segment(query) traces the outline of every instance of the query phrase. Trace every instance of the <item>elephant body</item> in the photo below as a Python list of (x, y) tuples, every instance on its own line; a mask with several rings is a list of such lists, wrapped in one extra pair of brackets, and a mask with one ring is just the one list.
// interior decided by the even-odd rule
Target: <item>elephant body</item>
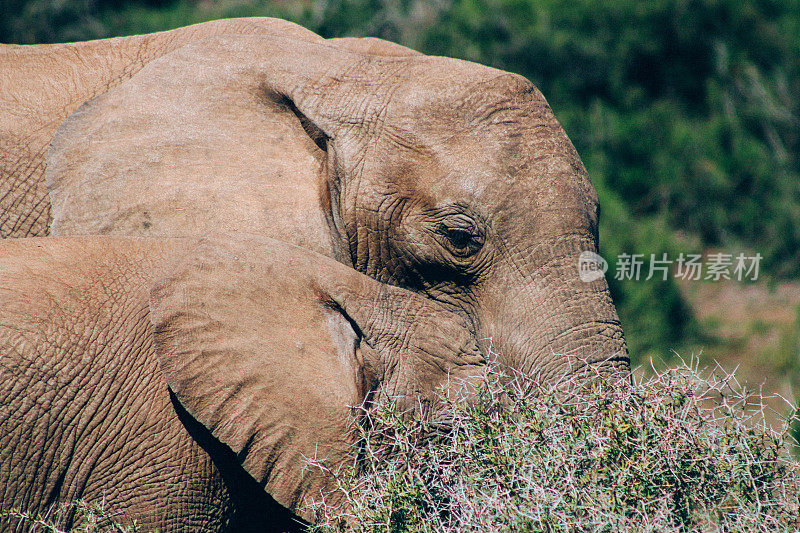
[[(308, 517), (304, 504), (325, 495), (335, 503), (331, 481), (305, 459), (328, 460), (332, 470), (351, 467), (355, 451), (350, 407), (384, 394), (401, 397), (410, 389), (420, 398), (451, 377), (477, 375), (483, 363), (462, 323), (452, 321), (410, 293), (400, 294), (325, 258), (267, 239), (219, 243), (207, 240), (159, 240), (87, 237), (10, 240), (0, 242), (0, 387), (0, 466), (1, 508), (44, 514), (55, 505), (80, 499), (105, 502), (122, 523), (135, 519), (147, 530), (173, 531), (274, 530), (296, 526), (287, 508)], [(428, 352), (447, 358), (450, 349), (433, 343), (439, 329), (449, 342), (460, 335), (463, 340), (448, 369), (438, 372), (420, 363)], [(402, 327), (400, 308), (413, 313), (415, 326)], [(374, 311), (393, 311), (391, 322)], [(419, 336), (420, 350), (406, 334)], [(75, 516), (63, 516), (67, 528)], [(427, 327), (424, 335), (412, 330)]]

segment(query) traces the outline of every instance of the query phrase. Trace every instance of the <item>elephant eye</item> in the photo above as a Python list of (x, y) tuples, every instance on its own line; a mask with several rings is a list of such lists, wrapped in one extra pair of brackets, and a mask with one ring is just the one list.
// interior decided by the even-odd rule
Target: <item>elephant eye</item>
[(482, 243), (478, 241), (471, 231), (463, 228), (444, 228), (442, 232), (449, 243), (451, 250), (455, 255), (463, 257), (472, 255), (480, 249)]
[(466, 246), (472, 238), (471, 234), (467, 231), (462, 229), (447, 229), (445, 234), (451, 244), (457, 248), (462, 248)]

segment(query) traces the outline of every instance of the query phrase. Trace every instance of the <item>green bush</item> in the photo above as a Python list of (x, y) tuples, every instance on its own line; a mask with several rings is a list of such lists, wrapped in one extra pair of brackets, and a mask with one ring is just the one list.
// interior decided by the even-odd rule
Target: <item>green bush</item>
[(786, 431), (776, 432), (762, 426), (751, 412), (754, 398), (738, 390), (732, 376), (718, 377), (684, 365), (650, 378), (621, 383), (606, 383), (591, 390), (583, 401), (567, 400), (563, 393), (542, 389), (523, 391), (518, 382), (503, 383), (491, 374), (473, 402), (451, 401), (446, 412), (454, 427), (448, 432), (418, 416), (399, 414), (388, 404), (367, 415), (362, 428), (360, 475), (338, 478), (348, 504), (336, 508), (318, 503), (316, 531), (395, 532), (499, 531), (792, 531), (800, 527), (800, 463), (788, 454), (792, 442)]

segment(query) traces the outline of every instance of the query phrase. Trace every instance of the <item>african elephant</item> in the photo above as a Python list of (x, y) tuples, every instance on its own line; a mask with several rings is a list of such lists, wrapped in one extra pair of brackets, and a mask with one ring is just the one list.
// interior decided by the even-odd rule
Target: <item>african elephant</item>
[(385, 285), (321, 255), (264, 237), (149, 240), (122, 236), (0, 240), (0, 509), (19, 508), (29, 512), (44, 512), (57, 502), (105, 499), (110, 513), (122, 513), (121, 522), (137, 519), (145, 531), (274, 530), (291, 526), (287, 514), (275, 502), (308, 518), (304, 503), (324, 496), (335, 505), (340, 495), (323, 469), (310, 467), (306, 458), (320, 460), (334, 472), (353, 467), (356, 450), (353, 407), (391, 397), (410, 408), (420, 400), (434, 420), (443, 395), (467, 392), (486, 364), (463, 320), (430, 300), (403, 289)]
[(577, 266), (581, 251), (598, 251), (598, 210), (596, 194), (577, 154), (542, 95), (523, 77), (464, 61), (402, 52), (379, 54), (351, 42), (350, 46), (280, 33), (211, 37), (189, 44), (151, 62), (129, 80), (81, 107), (62, 124), (48, 153), (46, 174), (52, 202), (54, 235), (94, 233), (175, 236), (244, 230), (290, 242), (333, 258), (380, 281), (413, 290), (465, 317), (486, 353), (491, 347), (500, 362), (549, 382), (568, 376), (626, 374), (629, 362), (622, 332), (605, 280), (580, 281)]

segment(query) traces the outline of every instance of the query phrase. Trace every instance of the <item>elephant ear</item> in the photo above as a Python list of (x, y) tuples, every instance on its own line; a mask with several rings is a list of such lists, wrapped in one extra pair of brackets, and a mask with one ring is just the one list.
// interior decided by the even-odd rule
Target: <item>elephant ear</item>
[[(231, 35), (212, 37), (190, 44), (153, 61), (128, 81), (82, 106), (59, 129), (48, 152), (46, 178), (53, 212), (52, 235), (109, 233), (170, 236), (246, 231), (278, 238), (328, 254), (332, 248), (330, 224), (336, 224), (336, 162), (329, 151), (332, 145), (349, 160), (362, 150), (363, 128), (372, 128), (377, 117), (375, 110), (389, 88), (384, 71), (392, 65), (417, 58), (411, 51), (402, 57), (403, 47), (379, 46), (374, 42), (342, 45), (278, 34), (252, 36)], [(360, 51), (381, 48), (383, 55), (369, 55)]]
[[(236, 454), (244, 469), (280, 503), (309, 520), (302, 505), (327, 493), (327, 501), (335, 504), (344, 494), (335, 491), (331, 472), (353, 466), (356, 454), (353, 409), (371, 398), (396, 398), (409, 408), (420, 400), (429, 405), (442, 394), (461, 393), (484, 374), (485, 360), (465, 319), (406, 289), (385, 285), (327, 257), (270, 238), (233, 236), (203, 240), (154, 285), (150, 295), (150, 315), (154, 329), (155, 351), (168, 384), (186, 411)], [(328, 470), (307, 467), (309, 457), (321, 461)]]
[(354, 443), (351, 408), (362, 403), (364, 396), (359, 338), (346, 318), (320, 302), (318, 291), (303, 273), (315, 268), (347, 268), (338, 263), (269, 239), (251, 239), (223, 244), (204, 240), (153, 287), (149, 299), (157, 358), (171, 390), (189, 414), (236, 454), (243, 467), (279, 503), (304, 517), (304, 502), (329, 492), (329, 502), (341, 496), (332, 492), (332, 481), (319, 468), (308, 466), (308, 458), (320, 461), (333, 470), (352, 465)]

